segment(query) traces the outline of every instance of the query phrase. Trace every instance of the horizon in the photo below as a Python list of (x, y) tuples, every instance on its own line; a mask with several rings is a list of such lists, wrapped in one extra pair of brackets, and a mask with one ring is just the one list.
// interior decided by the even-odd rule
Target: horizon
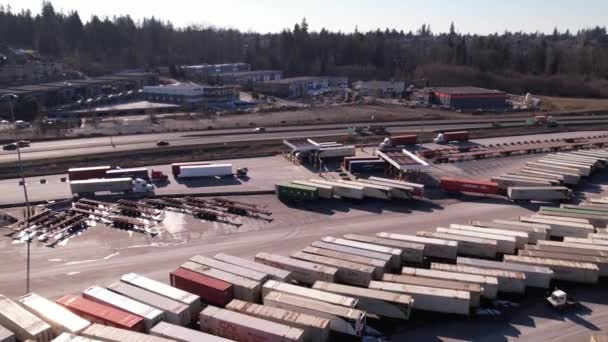
[[(149, 6), (149, 2), (137, 1), (121, 2), (114, 0), (90, 3), (76, 0), (50, 0), (56, 12), (68, 13), (74, 10), (78, 12), (83, 23), (89, 21), (93, 14), (101, 18), (128, 15), (136, 22), (153, 17), (181, 28), (194, 25), (260, 33), (278, 33), (285, 29), (291, 29), (305, 17), (311, 31), (319, 31), (323, 28), (329, 31), (350, 33), (355, 31), (366, 32), (386, 29), (407, 32), (416, 32), (423, 24), (429, 25), (433, 34), (449, 32), (450, 23), (454, 23), (457, 33), (484, 35), (506, 32), (551, 33), (556, 29), (560, 32), (569, 31), (574, 34), (579, 30), (605, 26), (605, 15), (608, 11), (608, 3), (596, 0), (579, 1), (574, 8), (569, 1), (559, 0), (551, 2), (514, 0), (507, 4), (500, 1), (488, 7), (488, 1), (466, 0), (456, 4), (445, 0), (436, 0), (422, 4), (411, 1), (385, 0), (374, 1), (360, 0), (345, 1), (341, 0), (328, 3), (317, 0), (311, 0), (305, 5), (296, 5), (291, 1), (275, 4), (270, 0), (259, 0), (254, 3), (244, 0), (227, 0), (220, 3), (213, 3), (213, 11), (207, 11), (210, 1), (204, 0), (195, 1), (181, 0)], [(39, 14), (42, 7), (41, 0), (12, 0), (1, 3), (5, 8), (10, 5), (12, 12), (31, 11), (33, 16)]]

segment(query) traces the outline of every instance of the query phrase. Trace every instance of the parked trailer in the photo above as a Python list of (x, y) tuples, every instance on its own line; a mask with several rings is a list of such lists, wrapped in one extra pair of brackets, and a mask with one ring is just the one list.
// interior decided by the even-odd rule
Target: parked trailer
[(595, 239), (608, 240), (608, 234), (602, 233), (590, 233), (589, 235), (588, 233), (588, 238), (593, 239)]
[(146, 290), (176, 301), (188, 306), (192, 319), (202, 310), (201, 298), (197, 295), (187, 292), (177, 288), (134, 273), (130, 273), (123, 275), (120, 279), (123, 282)]
[(323, 237), (322, 240), (323, 242), (335, 244), (343, 246), (361, 249), (367, 250), (380, 253), (387, 254), (393, 256), (390, 262), (392, 267), (396, 269), (400, 267), (402, 258), (403, 251), (400, 249), (393, 248), (376, 245), (338, 238), (330, 237)]
[(550, 178), (535, 177), (530, 175), (524, 175), (520, 173), (507, 173), (503, 176), (507, 176), (509, 178), (520, 179), (518, 180), (534, 181), (547, 182), (551, 185), (561, 185), (562, 182), (556, 179)]
[(166, 322), (160, 322), (150, 330), (150, 335), (182, 342), (197, 342), (201, 341), (208, 342), (226, 342), (231, 341), (227, 339), (184, 327)]
[(418, 236), (443, 239), (458, 242), (458, 255), (468, 255), (489, 258), (495, 258), (497, 253), (497, 241), (460, 235), (433, 232), (419, 231), (416, 235)]
[[(170, 273), (170, 284), (175, 288), (192, 293), (200, 297), (201, 301), (207, 303), (218, 306), (224, 306), (234, 298), (234, 289), (233, 285), (227, 282), (217, 279), (192, 271), (181, 268), (179, 268)], [(191, 311), (198, 314), (201, 310)]]
[(63, 332), (74, 333), (79, 333), (91, 324), (89, 321), (73, 313), (64, 307), (35, 293), (28, 293), (17, 300), (27, 309), (39, 317), (52, 326), (57, 336)]
[(310, 181), (303, 181), (295, 180), (290, 182), (293, 184), (298, 185), (315, 188), (317, 189), (317, 194), (319, 198), (328, 199), (332, 199), (333, 197), (333, 187), (331, 186), (318, 183), (308, 182)]
[(459, 281), (430, 278), (407, 275), (386, 274), (383, 277), (382, 281), (386, 282), (404, 284), (422, 286), (433, 288), (447, 289), (470, 292), (471, 307), (479, 307), (480, 305), (481, 297), (483, 289), (480, 284), (463, 282)]
[(592, 205), (581, 204), (575, 205), (561, 204), (560, 206), (561, 208), (570, 209), (587, 210), (592, 211), (596, 211), (600, 214), (604, 215), (608, 214), (608, 208), (607, 206), (599, 205), (596, 204)]
[(305, 332), (304, 340), (311, 342), (321, 341), (330, 341), (330, 322), (328, 319), (297, 312), (274, 307), (237, 300), (232, 300), (226, 307), (226, 309), (255, 317), (298, 328)]
[(440, 181), (440, 187), (443, 191), (452, 192), (476, 193), (483, 194), (490, 194), (495, 195), (501, 193), (501, 190), (498, 184), (494, 182), (485, 181), (481, 181), (466, 179), (461, 179), (442, 177)]
[(457, 229), (452, 229), (441, 227), (436, 228), (437, 233), (440, 233), (465, 236), (496, 241), (497, 245), (497, 252), (504, 254), (514, 254), (516, 249), (516, 241), (515, 237), (495, 234), (477, 232), (473, 231)]
[(581, 238), (565, 237), (563, 241), (566, 242), (577, 243), (581, 244), (602, 245), (608, 246), (608, 240), (601, 239)]
[(457, 257), (457, 265), (470, 266), (480, 268), (505, 270), (510, 271), (521, 272), (525, 274), (526, 286), (548, 289), (553, 275), (553, 271), (550, 268), (530, 265), (526, 265), (514, 263), (493, 261), (461, 257)]
[(589, 219), (590, 222), (595, 225), (603, 225), (608, 224), (608, 215), (600, 215), (599, 216), (597, 212), (582, 210), (571, 209), (563, 208), (541, 207), (539, 213), (544, 215), (545, 214), (557, 216), (569, 217)]
[(608, 251), (600, 246), (600, 248), (596, 248), (596, 246), (585, 244), (580, 244), (564, 242), (552, 241), (539, 241), (539, 245), (530, 245), (526, 246), (526, 250), (540, 250), (545, 251), (566, 253), (573, 254), (588, 255), (602, 257), (608, 257)]
[(537, 168), (549, 172), (561, 174), (568, 174), (573, 175), (584, 176), (579, 169), (564, 166), (558, 163), (554, 163), (544, 162), (536, 161), (538, 162), (526, 162), (526, 166)]
[(484, 297), (492, 299), (496, 298), (498, 290), (498, 281), (496, 277), (470, 274), (461, 274), (456, 272), (452, 272), (433, 270), (416, 268), (404, 267), (402, 270), (402, 275), (412, 276), (416, 277), (438, 279), (463, 282), (468, 283), (479, 284), (481, 287), (481, 293)]
[(31, 313), (20, 305), (8, 298), (0, 294), (0, 325), (4, 327), (15, 334), (16, 339), (19, 341), (33, 340), (39, 342), (49, 342), (55, 337), (52, 327), (37, 316)]
[(375, 235), (382, 239), (388, 239), (398, 241), (402, 241), (420, 244), (424, 244), (424, 256), (429, 257), (443, 259), (456, 259), (458, 248), (458, 242), (444, 239), (430, 238), (412, 235), (397, 234), (382, 232)]
[(325, 318), (330, 320), (330, 329), (335, 332), (347, 335), (360, 337), (365, 329), (367, 316), (366, 312), (356, 309), (332, 304), (308, 298), (272, 291), (267, 294), (264, 298), (264, 305), (302, 313), (314, 316)]
[(519, 218), (521, 222), (537, 223), (549, 225), (551, 228), (550, 235), (553, 237), (586, 237), (589, 233), (593, 233), (595, 229), (593, 225), (580, 223), (570, 222), (560, 220), (556, 220), (522, 216)]
[(378, 259), (374, 259), (362, 256), (346, 253), (329, 250), (310, 246), (309, 246), (302, 250), (305, 253), (323, 256), (335, 259), (343, 260), (359, 264), (367, 265), (373, 268), (372, 279), (380, 279), (384, 273), (387, 268), (387, 262)]
[(355, 298), (348, 296), (344, 296), (317, 290), (292, 284), (279, 282), (272, 280), (268, 280), (263, 286), (262, 295), (265, 296), (272, 291), (277, 292), (284, 293), (296, 296), (308, 298), (336, 305), (353, 308), (355, 308), (358, 302)]
[(385, 170), (387, 162), (384, 160), (379, 158), (375, 160), (353, 160), (348, 163), (347, 171), (353, 174), (369, 173), (376, 172), (382, 172)]
[(123, 329), (142, 332), (144, 331), (144, 323), (143, 318), (122, 310), (121, 310), (86, 299), (79, 296), (71, 295), (67, 295), (57, 300), (57, 303), (65, 307), (69, 310), (81, 317), (93, 323), (97, 323), (111, 326)]
[(212, 258), (199, 255), (197, 255), (190, 258), (189, 260), (198, 264), (206, 266), (220, 270), (263, 283), (270, 278), (268, 274), (256, 271)]
[(180, 166), (180, 172), (177, 177), (181, 179), (191, 178), (206, 177), (217, 177), (228, 176), (233, 175), (233, 169), (232, 164), (211, 164), (209, 165), (198, 165)]
[(550, 231), (551, 229), (549, 225), (543, 224), (537, 224), (517, 221), (515, 220), (506, 220), (496, 219), (492, 221), (497, 224), (504, 225), (507, 227), (522, 227), (523, 229), (530, 228), (544, 229), (547, 233), (547, 239), (550, 235)]
[(385, 186), (377, 185), (366, 183), (350, 181), (342, 180), (338, 180), (337, 182), (363, 188), (364, 196), (366, 197), (384, 200), (391, 200), (391, 194), (392, 188)]
[(464, 230), (468, 231), (485, 233), (494, 234), (502, 236), (507, 236), (514, 237), (516, 241), (515, 247), (519, 249), (524, 247), (529, 241), (529, 234), (526, 232), (508, 230), (492, 228), (485, 228), (472, 226), (468, 225), (454, 224), (450, 224), (450, 229)]
[(346, 285), (317, 281), (313, 286), (313, 289), (317, 289), (323, 291), (338, 294), (352, 296), (358, 299), (357, 308), (371, 314), (381, 317), (404, 320), (409, 319), (414, 301), (411, 296), (366, 288), (357, 287)]
[[(389, 271), (394, 264), (391, 262), (396, 258), (391, 254), (381, 253), (368, 250), (364, 249), (349, 247), (344, 245), (340, 245), (321, 241), (315, 241), (309, 246), (316, 248), (333, 251), (341, 253), (345, 253), (368, 258), (380, 260), (385, 263), (385, 271)], [(400, 268), (400, 261), (399, 266)]]
[(131, 178), (114, 178), (110, 179), (91, 179), (74, 181), (70, 181), (70, 189), (72, 194), (93, 194), (96, 192), (129, 192), (134, 190), (134, 180)]
[(138, 178), (150, 181), (150, 176), (148, 168), (126, 168), (124, 169), (115, 169), (109, 170), (105, 172), (105, 178), (130, 178), (134, 179)]
[(16, 342), (15, 335), (9, 330), (0, 325), (0, 342)]
[(540, 161), (548, 161), (558, 163), (565, 165), (569, 167), (577, 168), (589, 168), (592, 172), (599, 167), (597, 160), (591, 160), (584, 158), (575, 157), (571, 157), (564, 155), (547, 155)]
[(568, 185), (577, 185), (580, 181), (580, 175), (576, 174), (564, 173), (558, 173), (554, 171), (549, 170), (538, 167), (532, 167), (528, 166), (520, 170), (521, 174), (531, 175), (537, 177), (559, 180), (561, 182)]
[[(476, 227), (487, 229), (493, 229), (506, 230), (514, 232), (520, 232), (528, 234), (528, 242), (534, 244), (539, 240), (543, 240), (548, 238), (550, 236), (545, 228), (529, 227), (517, 225), (505, 224), (495, 222), (483, 221), (471, 221), (470, 224)], [(507, 222), (519, 223), (520, 222), (514, 221), (504, 221)]]
[(338, 270), (336, 274), (336, 280), (341, 283), (362, 286), (366, 287), (373, 278), (374, 268), (370, 266), (333, 258), (301, 252), (291, 253), (290, 257), (296, 259), (323, 265), (335, 267)]
[(57, 338), (53, 339), (52, 342), (99, 342), (99, 340), (96, 340), (76, 335), (69, 333), (65, 333), (65, 332), (60, 334)]
[(505, 256), (504, 261), (509, 262), (530, 265), (546, 267), (550, 268), (554, 272), (553, 279), (568, 281), (583, 283), (595, 284), (598, 282), (599, 274), (599, 269), (597, 265), (590, 263), (542, 258), (522, 256), (516, 255), (518, 256)]
[(534, 214), (530, 216), (529, 217), (541, 219), (545, 219), (559, 221), (573, 222), (577, 223), (590, 224), (590, 221), (587, 219), (576, 218), (568, 217), (555, 216), (551, 215), (539, 214)]
[(435, 288), (423, 286), (384, 282), (376, 281), (372, 281), (369, 287), (373, 289), (397, 293), (406, 294), (410, 296), (414, 299), (414, 309), (428, 311), (452, 314), (468, 315), (471, 307), (470, 292)]
[(422, 263), (424, 260), (424, 252), (425, 244), (403, 241), (393, 240), (354, 234), (347, 234), (343, 236), (343, 238), (349, 240), (355, 241), (392, 248), (398, 249), (402, 250), (402, 260), (407, 263)]
[(599, 277), (608, 276), (608, 257), (600, 257), (584, 255), (576, 254), (553, 252), (549, 252), (533, 250), (519, 250), (518, 255), (529, 257), (552, 259), (573, 261), (587, 263), (591, 263), (597, 265), (599, 269)]
[(336, 182), (332, 182), (323, 180), (313, 179), (309, 179), (309, 182), (316, 183), (329, 186), (332, 186), (334, 196), (342, 198), (360, 200), (364, 198), (364, 188), (359, 186), (354, 186), (347, 184)]
[(318, 158), (341, 158), (346, 157), (355, 156), (356, 152), (355, 146), (340, 146), (336, 147), (321, 148), (318, 154)]
[(533, 186), (537, 187), (550, 186), (554, 185), (552, 183), (547, 181), (527, 180), (520, 179), (516, 178), (512, 178), (507, 176), (496, 176), (491, 178), (491, 181), (498, 184), (499, 188), (505, 190), (511, 187), (520, 187)]
[(588, 176), (592, 173), (592, 168), (588, 166), (583, 165), (576, 163), (571, 163), (567, 161), (563, 160), (557, 160), (545, 158), (537, 161), (536, 163), (540, 164), (556, 166), (569, 169), (575, 170), (579, 173), (584, 176)]
[(198, 162), (193, 162), (173, 163), (171, 165), (172, 173), (175, 178), (176, 178), (180, 175), (181, 167), (184, 166), (192, 166), (209, 165), (210, 163), (211, 162), (201, 161), (196, 161)]
[(509, 199), (514, 200), (525, 200), (548, 201), (566, 200), (571, 198), (573, 195), (572, 191), (566, 187), (558, 186), (550, 186), (546, 187), (509, 187), (507, 190), (507, 195)]
[(269, 278), (275, 280), (285, 282), (289, 281), (291, 278), (291, 273), (285, 270), (273, 267), (260, 263), (251, 260), (245, 259), (230, 255), (222, 253), (217, 253), (213, 258), (218, 260), (250, 269), (264, 274), (268, 274)]
[(202, 274), (203, 275), (223, 281), (233, 285), (234, 298), (255, 302), (259, 302), (261, 297), (261, 287), (260, 283), (250, 279), (227, 272), (188, 261), (180, 266), (181, 268)]
[(98, 303), (107, 305), (120, 310), (126, 311), (143, 318), (145, 331), (147, 332), (156, 324), (165, 318), (164, 312), (145, 304), (98, 286), (91, 286), (82, 292), (84, 298), (91, 300)]
[(107, 286), (107, 289), (129, 298), (157, 309), (163, 311), (167, 322), (179, 325), (188, 325), (191, 321), (191, 315), (187, 305), (151, 292), (123, 282), (116, 282)]
[(318, 189), (315, 187), (308, 186), (286, 182), (282, 182), (275, 184), (275, 192), (279, 199), (285, 200), (300, 201), (313, 201), (318, 199)]
[(320, 280), (334, 282), (338, 271), (336, 268), (299, 260), (274, 254), (264, 253), (258, 253), (255, 257), (255, 261), (277, 268), (283, 269), (291, 272), (292, 279), (298, 282), (305, 284), (312, 285), (315, 281)]
[(381, 181), (379, 182), (386, 183), (389, 187), (393, 184), (395, 185), (409, 187), (413, 188), (413, 194), (414, 196), (423, 197), (424, 195), (424, 185), (422, 184), (407, 182), (399, 180), (387, 178), (373, 176), (368, 178), (369, 180), (376, 181)]
[(495, 277), (498, 281), (498, 292), (521, 294), (525, 294), (526, 285), (525, 281), (527, 276), (522, 272), (511, 271), (496, 269), (490, 269), (468, 266), (447, 264), (435, 263), (431, 263), (431, 270), (443, 271), (486, 276)]
[(150, 335), (146, 334), (99, 324), (93, 324), (84, 330), (80, 335), (97, 340), (107, 342), (174, 342), (174, 340)]
[(68, 176), (70, 181), (91, 179), (94, 178), (104, 178), (106, 171), (110, 170), (112, 166), (97, 166), (95, 167), (73, 168), (68, 169)]

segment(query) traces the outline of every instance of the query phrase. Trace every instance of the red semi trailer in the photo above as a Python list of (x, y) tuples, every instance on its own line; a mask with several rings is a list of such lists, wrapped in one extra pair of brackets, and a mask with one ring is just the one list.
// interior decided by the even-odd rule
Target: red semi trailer
[(232, 284), (188, 270), (181, 268), (179, 268), (170, 273), (170, 284), (177, 288), (199, 296), (203, 302), (217, 306), (223, 307), (229, 303), (234, 297), (234, 292)]
[(498, 184), (494, 182), (488, 181), (482, 181), (466, 179), (448, 178), (441, 178), (440, 183), (440, 188), (445, 191), (452, 192), (466, 192), (470, 193), (491, 194), (502, 194), (501, 190)]
[(144, 332), (144, 323), (143, 318), (121, 310), (108, 306), (74, 295), (66, 295), (56, 301), (59, 304), (65, 307), (74, 313), (83, 318), (92, 322), (114, 327), (139, 332)]

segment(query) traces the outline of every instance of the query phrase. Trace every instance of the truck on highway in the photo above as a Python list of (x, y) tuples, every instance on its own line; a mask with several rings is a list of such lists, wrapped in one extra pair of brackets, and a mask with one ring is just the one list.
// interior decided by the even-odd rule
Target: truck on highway
[(12, 300), (0, 294), (0, 325), (6, 328), (16, 335), (18, 341), (22, 341), (31, 340), (39, 342), (50, 342), (55, 336), (52, 327), (47, 323)]
[(540, 187), (508, 187), (507, 192), (508, 198), (512, 200), (524, 200), (547, 201), (557, 201), (568, 200), (572, 198), (573, 194), (572, 190), (562, 186), (542, 186)]
[(97, 178), (104, 178), (107, 171), (111, 170), (111, 166), (97, 166), (95, 167), (72, 168), (68, 169), (68, 176), (70, 181), (83, 180)]
[(70, 181), (70, 189), (73, 195), (80, 196), (93, 196), (98, 192), (125, 193), (130, 193), (145, 194), (153, 192), (154, 186), (141, 179), (123, 178), (111, 178), (109, 179), (93, 179)]
[(385, 138), (379, 145), (379, 148), (383, 149), (386, 148), (402, 146), (409, 145), (414, 145), (418, 143), (418, 138), (417, 134), (409, 134), (407, 135), (398, 135)]
[(142, 179), (150, 182), (150, 176), (148, 168), (117, 168), (115, 169), (107, 170), (105, 173), (105, 178), (123, 178)]
[(179, 166), (180, 170), (177, 178), (182, 179), (196, 178), (205, 177), (216, 177), (233, 176), (233, 168), (232, 164), (210, 164), (208, 165), (197, 165)]
[(433, 142), (437, 144), (447, 144), (453, 142), (467, 142), (469, 139), (469, 132), (467, 131), (458, 131), (456, 132), (447, 132), (439, 133), (436, 138), (434, 138)]
[(182, 165), (183, 166), (194, 166), (207, 165), (211, 164), (210, 162), (206, 161), (198, 161), (194, 162), (188, 162), (172, 163), (171, 165), (172, 173), (175, 178), (178, 178), (180, 174)]

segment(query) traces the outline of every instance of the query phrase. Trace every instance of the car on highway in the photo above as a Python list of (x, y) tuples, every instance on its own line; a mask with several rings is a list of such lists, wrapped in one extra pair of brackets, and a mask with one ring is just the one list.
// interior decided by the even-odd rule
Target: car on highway
[(11, 143), (3, 146), (3, 150), (16, 150), (18, 147), (19, 146), (15, 143)]
[(29, 147), (31, 144), (31, 142), (27, 140), (21, 140), (16, 143), (18, 147), (22, 148), (25, 147)]
[(260, 133), (266, 132), (266, 128), (264, 127), (257, 127), (255, 128), (254, 128), (253, 132)]
[(161, 140), (162, 141), (158, 141), (156, 144), (156, 146), (168, 146), (171, 144), (167, 141)]

